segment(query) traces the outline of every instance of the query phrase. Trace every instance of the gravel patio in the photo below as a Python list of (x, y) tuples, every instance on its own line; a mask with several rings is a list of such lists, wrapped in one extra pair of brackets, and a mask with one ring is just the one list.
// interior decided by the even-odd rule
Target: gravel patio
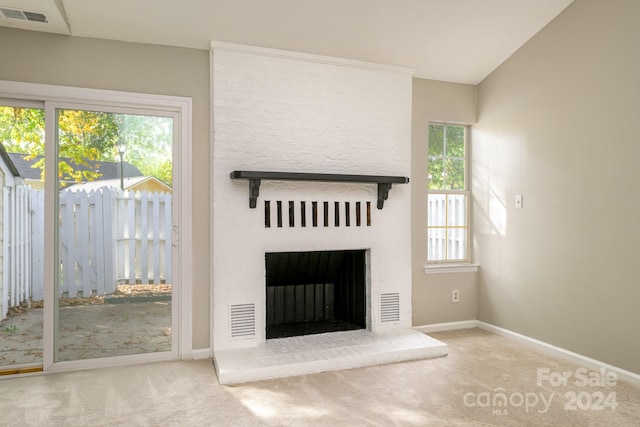
[[(145, 292), (141, 289), (125, 290), (109, 298), (102, 297), (62, 299), (59, 309), (59, 329), (57, 361), (79, 360), (113, 356), (166, 351), (171, 350), (171, 286), (166, 284), (163, 288), (155, 288), (153, 292)], [(43, 353), (43, 311), (42, 304), (34, 303), (32, 308), (15, 309), (13, 314), (0, 322), (0, 368), (15, 365), (42, 363)]]

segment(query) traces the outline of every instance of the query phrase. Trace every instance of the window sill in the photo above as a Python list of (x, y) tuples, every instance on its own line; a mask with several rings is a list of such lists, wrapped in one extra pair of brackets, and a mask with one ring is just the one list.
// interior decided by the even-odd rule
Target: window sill
[(465, 264), (431, 264), (424, 266), (424, 273), (428, 275), (429, 274), (462, 273), (477, 273), (479, 266), (478, 264), (463, 263)]

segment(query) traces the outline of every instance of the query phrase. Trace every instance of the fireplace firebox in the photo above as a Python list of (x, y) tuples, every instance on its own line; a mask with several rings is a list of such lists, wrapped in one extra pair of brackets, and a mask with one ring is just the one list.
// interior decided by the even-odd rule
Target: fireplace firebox
[(335, 251), (289, 252), (266, 253), (266, 339), (280, 338), (366, 328), (366, 254), (364, 250), (341, 250)]

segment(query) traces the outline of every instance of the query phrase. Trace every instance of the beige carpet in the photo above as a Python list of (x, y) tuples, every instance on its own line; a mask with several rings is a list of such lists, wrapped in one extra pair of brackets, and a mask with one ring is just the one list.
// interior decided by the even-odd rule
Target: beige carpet
[[(480, 426), (484, 425), (579, 426), (640, 426), (640, 389), (620, 381), (608, 387), (576, 384), (583, 375), (578, 366), (540, 354), (507, 338), (474, 329), (431, 334), (449, 345), (449, 355), (441, 358), (258, 382), (229, 387), (219, 386), (211, 361), (173, 362), (31, 377), (0, 379), (0, 425), (131, 426), (239, 426), (271, 425), (286, 426)], [(551, 385), (562, 371), (572, 373), (566, 385)], [(546, 375), (538, 386), (538, 369), (542, 369)], [(500, 396), (502, 392), (507, 399), (506, 404), (499, 406)]]

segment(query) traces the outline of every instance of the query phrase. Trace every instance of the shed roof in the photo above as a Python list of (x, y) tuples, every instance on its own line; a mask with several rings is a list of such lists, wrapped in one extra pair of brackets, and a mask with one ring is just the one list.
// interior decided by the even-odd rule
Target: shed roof
[(12, 174), (14, 176), (20, 176), (19, 172), (12, 159), (10, 155), (6, 151), (3, 145), (1, 143), (0, 146), (0, 157)]
[[(101, 174), (100, 179), (104, 180), (120, 178), (120, 162), (96, 161), (87, 161), (88, 165), (79, 164), (68, 158), (60, 158), (70, 165), (75, 171), (87, 171), (98, 172)], [(20, 178), (37, 180), (41, 179), (42, 168), (33, 166), (44, 156), (36, 156), (32, 159), (29, 154), (13, 153), (8, 153), (8, 155), (18, 171)], [(134, 177), (143, 175), (137, 167), (127, 162), (123, 162), (123, 167), (124, 177)], [(72, 181), (71, 177), (63, 177), (62, 181)]]

